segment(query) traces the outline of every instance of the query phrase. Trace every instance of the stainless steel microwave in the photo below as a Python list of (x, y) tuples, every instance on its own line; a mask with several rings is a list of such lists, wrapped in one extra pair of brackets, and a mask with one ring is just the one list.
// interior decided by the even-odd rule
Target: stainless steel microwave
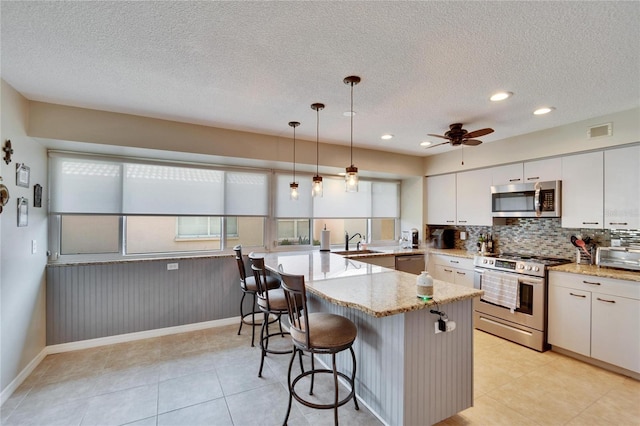
[(536, 182), (495, 186), (491, 186), (492, 206), (493, 217), (561, 217), (561, 181), (557, 181)]

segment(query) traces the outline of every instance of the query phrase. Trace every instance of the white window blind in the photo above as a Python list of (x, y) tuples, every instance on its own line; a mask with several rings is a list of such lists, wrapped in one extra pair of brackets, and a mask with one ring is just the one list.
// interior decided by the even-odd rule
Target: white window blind
[(122, 208), (122, 164), (111, 161), (102, 161), (80, 158), (54, 156), (50, 158), (50, 213), (57, 213), (118, 214)]
[(275, 216), (281, 218), (312, 218), (311, 176), (303, 176), (297, 179), (299, 186), (299, 196), (298, 200), (294, 200), (290, 199), (290, 189), (289, 185), (292, 179), (292, 174), (276, 174), (276, 187), (275, 192), (276, 196), (275, 205)]
[(399, 184), (394, 182), (372, 182), (372, 213), (371, 217), (376, 218), (395, 218), (399, 217)]
[(313, 201), (313, 217), (318, 218), (366, 218), (371, 217), (372, 210), (371, 193), (371, 182), (360, 180), (358, 192), (352, 193), (345, 192), (345, 184), (343, 179), (331, 178), (324, 177), (323, 182), (323, 197), (316, 197)]
[(76, 156), (50, 153), (51, 195), (51, 213), (60, 214), (70, 213), (146, 215), (190, 215), (207, 216), (226, 215), (249, 216), (268, 216), (269, 174), (265, 172), (240, 172), (191, 167), (138, 163), (127, 160), (120, 161), (80, 155)]

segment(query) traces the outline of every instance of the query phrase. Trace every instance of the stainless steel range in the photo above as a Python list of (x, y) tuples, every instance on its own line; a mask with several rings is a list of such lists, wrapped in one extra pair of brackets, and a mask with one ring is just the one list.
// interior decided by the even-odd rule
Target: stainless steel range
[(547, 340), (547, 269), (551, 266), (572, 262), (566, 259), (505, 253), (497, 257), (482, 256), (478, 255), (474, 257), (474, 288), (485, 290), (485, 295), (474, 301), (474, 327), (541, 352), (548, 349)]

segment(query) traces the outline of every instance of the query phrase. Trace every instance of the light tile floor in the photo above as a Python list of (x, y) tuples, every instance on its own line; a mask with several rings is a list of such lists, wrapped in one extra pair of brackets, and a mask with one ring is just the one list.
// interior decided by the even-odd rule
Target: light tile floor
[[(48, 356), (1, 408), (1, 425), (133, 425), (142, 426), (189, 425), (281, 425), (287, 405), (286, 372), (290, 355), (271, 355), (267, 357), (262, 379), (257, 377), (260, 355), (259, 349), (250, 347), (249, 329), (238, 337), (235, 325)], [(640, 382), (600, 369), (553, 352), (539, 353), (475, 330), (475, 365), (474, 406), (440, 423), (448, 425), (640, 425)], [(310, 409), (294, 402), (289, 425), (333, 425), (331, 411)], [(361, 404), (357, 412), (351, 402), (339, 409), (341, 425), (380, 425), (379, 421)], [(329, 395), (323, 388), (329, 385), (321, 382), (316, 385), (316, 395)], [(283, 338), (279, 344), (288, 344)]]

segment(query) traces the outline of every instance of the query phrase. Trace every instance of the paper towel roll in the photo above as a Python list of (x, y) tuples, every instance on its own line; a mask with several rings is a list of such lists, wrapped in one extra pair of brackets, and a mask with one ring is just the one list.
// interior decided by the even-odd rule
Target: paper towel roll
[(329, 251), (330, 249), (330, 240), (331, 242), (330, 235), (330, 231), (328, 230), (322, 230), (321, 233), (320, 250), (323, 251)]

